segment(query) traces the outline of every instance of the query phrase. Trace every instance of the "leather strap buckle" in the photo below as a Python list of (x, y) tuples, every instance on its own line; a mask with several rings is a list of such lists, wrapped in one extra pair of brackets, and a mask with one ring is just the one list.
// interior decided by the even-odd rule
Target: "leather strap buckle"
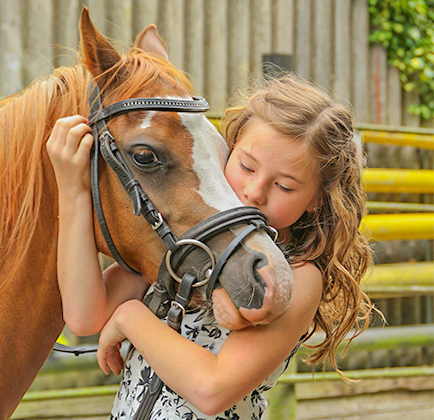
[(182, 315), (181, 319), (184, 318), (186, 309), (185, 308), (185, 307), (178, 302), (174, 300), (171, 303), (171, 310), (174, 309), (176, 310), (174, 311), (181, 311)]

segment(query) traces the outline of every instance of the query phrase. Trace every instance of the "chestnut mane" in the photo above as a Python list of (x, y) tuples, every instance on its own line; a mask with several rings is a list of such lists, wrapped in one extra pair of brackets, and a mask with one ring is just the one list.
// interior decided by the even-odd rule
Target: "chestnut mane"
[[(45, 144), (57, 119), (75, 114), (89, 115), (88, 92), (92, 76), (81, 63), (73, 67), (62, 67), (54, 70), (52, 74), (46, 78), (37, 79), (20, 93), (0, 100), (0, 266), (7, 257), (12, 268), (2, 276), (2, 284), (7, 284), (15, 275), (20, 265), (24, 262), (37, 227), (43, 193), (49, 194), (43, 183), (44, 163), (42, 157), (45, 152)], [(110, 90), (109, 101), (117, 101), (135, 96), (149, 84), (154, 82), (162, 74), (170, 80), (181, 85), (191, 92), (192, 88), (186, 77), (170, 63), (156, 54), (145, 53), (137, 49), (133, 49), (123, 56), (118, 63), (107, 71), (111, 76), (101, 91), (103, 97)]]

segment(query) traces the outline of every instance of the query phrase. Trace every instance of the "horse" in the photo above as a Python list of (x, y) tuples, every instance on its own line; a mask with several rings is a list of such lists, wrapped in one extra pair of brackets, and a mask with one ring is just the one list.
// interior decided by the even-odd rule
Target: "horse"
[[(46, 359), (63, 328), (62, 309), (56, 274), (56, 261), (58, 226), (58, 192), (53, 169), (46, 151), (46, 143), (57, 119), (74, 114), (90, 116), (89, 91), (95, 82), (100, 90), (100, 99), (104, 107), (131, 98), (183, 98), (191, 101), (193, 89), (186, 76), (170, 63), (164, 41), (159, 36), (154, 24), (139, 33), (133, 49), (121, 55), (93, 24), (85, 7), (80, 18), (80, 60), (76, 66), (56, 68), (48, 77), (35, 80), (21, 92), (0, 101), (0, 183), (1, 187), (0, 228), (0, 420), (8, 419), (29, 387)], [(223, 171), (229, 147), (204, 114), (139, 110), (117, 116), (108, 122), (108, 126), (128, 167), (176, 236), (222, 213), (242, 206), (225, 179)], [(244, 318), (255, 324), (266, 324), (279, 317), (288, 308), (292, 287), (292, 276), (289, 266), (277, 246), (265, 231), (261, 230), (248, 236), (220, 269), (219, 286), (211, 294), (217, 320), (223, 324), (236, 326), (237, 317)], [(99, 157), (99, 188), (107, 225), (121, 257), (145, 278), (156, 283), (160, 262), (167, 253), (164, 244), (145, 219), (133, 214), (130, 198), (113, 170)], [(213, 236), (213, 252), (220, 256), (242, 229), (233, 225), (223, 233)], [(95, 216), (95, 238), (99, 252), (110, 256), (111, 252)], [(134, 158), (136, 150), (143, 151), (148, 158), (157, 159), (161, 164), (150, 168), (138, 165)]]

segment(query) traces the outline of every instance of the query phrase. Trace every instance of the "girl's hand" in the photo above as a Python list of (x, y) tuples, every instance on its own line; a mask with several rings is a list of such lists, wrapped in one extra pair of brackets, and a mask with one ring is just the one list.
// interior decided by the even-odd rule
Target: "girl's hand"
[(90, 127), (87, 125), (88, 121), (84, 116), (76, 115), (57, 120), (50, 137), (47, 142), (46, 147), (54, 169), (59, 190), (63, 191), (67, 190), (74, 195), (83, 191), (90, 191), (91, 187), (90, 174), (90, 151), (93, 144), (93, 138)]
[(97, 361), (102, 371), (107, 375), (112, 371), (117, 375), (119, 375), (123, 367), (124, 361), (120, 353), (122, 341), (126, 339), (126, 337), (121, 330), (117, 322), (119, 311), (115, 311), (112, 316), (103, 328), (100, 334), (98, 350), (97, 351)]

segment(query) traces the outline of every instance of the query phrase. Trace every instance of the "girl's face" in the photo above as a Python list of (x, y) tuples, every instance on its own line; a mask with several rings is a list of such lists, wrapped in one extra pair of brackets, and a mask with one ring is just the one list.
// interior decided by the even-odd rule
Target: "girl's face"
[(315, 206), (315, 199), (318, 188), (318, 171), (317, 164), (307, 148), (293, 140), (289, 137), (278, 132), (268, 124), (258, 118), (253, 118), (244, 128), (226, 164), (225, 175), (230, 185), (244, 205), (257, 207), (267, 216), (269, 224), (277, 229), (283, 235), (283, 230), (297, 221), (305, 211), (312, 212)]

